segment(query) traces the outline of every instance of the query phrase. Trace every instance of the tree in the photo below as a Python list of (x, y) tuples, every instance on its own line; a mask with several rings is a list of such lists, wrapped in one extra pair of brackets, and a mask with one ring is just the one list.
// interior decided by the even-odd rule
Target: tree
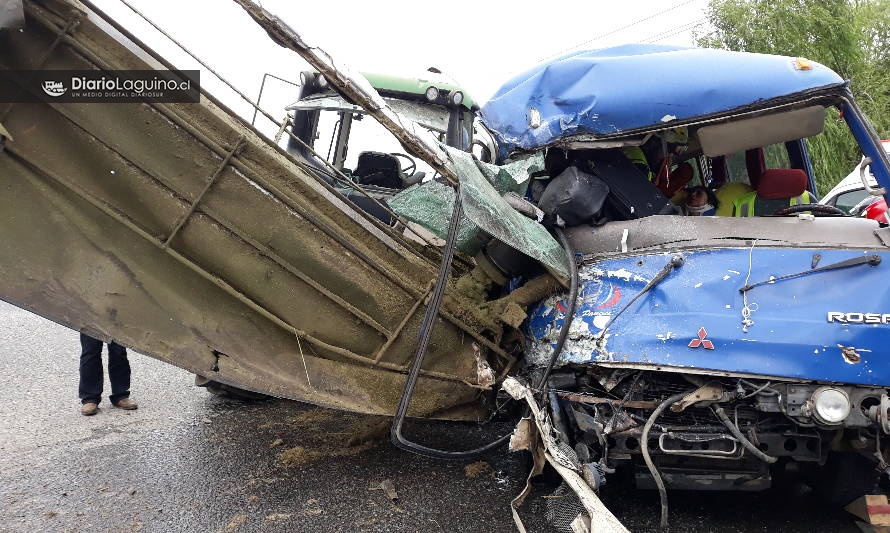
[[(890, 129), (890, 117), (886, 112), (890, 103), (890, 93), (886, 79), (890, 65), (890, 0), (710, 0), (707, 13), (711, 26), (710, 32), (695, 39), (700, 46), (742, 51), (805, 57), (826, 65), (849, 81), (852, 92), (882, 138), (886, 138)], [(826, 192), (853, 168), (861, 156), (854, 141), (837, 113), (830, 113), (827, 118), (825, 133), (808, 141), (819, 191)]]

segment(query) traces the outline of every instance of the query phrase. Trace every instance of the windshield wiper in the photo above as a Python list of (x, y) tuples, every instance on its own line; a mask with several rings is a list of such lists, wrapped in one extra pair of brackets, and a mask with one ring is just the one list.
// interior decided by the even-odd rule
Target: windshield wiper
[(877, 266), (881, 261), (881, 257), (877, 254), (870, 254), (868, 255), (849, 259), (821, 267), (779, 277), (772, 278), (768, 280), (746, 285), (739, 289), (739, 293), (744, 293), (758, 286), (775, 282), (804, 276), (810, 274), (852, 267), (867, 264), (871, 266)]
[[(601, 343), (605, 336), (607, 331), (620, 315), (626, 310), (643, 295), (648, 292), (667, 277), (671, 271), (684, 265), (685, 261), (682, 256), (674, 256), (646, 285), (642, 290), (638, 293), (616, 313), (614, 314), (602, 329), (601, 333), (596, 338), (596, 343)], [(567, 320), (571, 320), (569, 317)]]

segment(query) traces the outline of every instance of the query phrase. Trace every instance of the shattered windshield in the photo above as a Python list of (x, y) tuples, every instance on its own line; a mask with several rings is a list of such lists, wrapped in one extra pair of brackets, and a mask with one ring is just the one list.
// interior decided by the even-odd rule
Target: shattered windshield
[[(446, 133), (448, 122), (448, 110), (443, 106), (391, 98), (383, 98), (396, 113), (417, 123), (427, 129), (440, 133)], [(351, 111), (355, 113), (366, 114), (365, 110), (358, 106), (350, 103), (340, 96), (332, 93), (325, 93), (311, 96), (297, 102), (288, 107), (287, 110), (314, 110), (337, 111)]]
[[(461, 178), (460, 190), (464, 217), (459, 228), (457, 246), (465, 253), (475, 253), (483, 242), (480, 232), (490, 235), (542, 263), (563, 279), (568, 276), (567, 261), (564, 250), (541, 224), (521, 214), (504, 201), (503, 195), (510, 193), (525, 194), (532, 175), (543, 169), (543, 155), (538, 153), (503, 166), (496, 166), (480, 162), (471, 154), (446, 147), (455, 174)], [(445, 237), (454, 200), (454, 190), (434, 180), (403, 191), (390, 200), (390, 206), (398, 213), (428, 229), (441, 238)]]

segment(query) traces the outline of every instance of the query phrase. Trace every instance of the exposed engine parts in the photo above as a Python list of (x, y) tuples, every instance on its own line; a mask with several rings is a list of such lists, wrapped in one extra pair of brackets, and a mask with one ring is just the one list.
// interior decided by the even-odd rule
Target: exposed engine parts
[[(733, 433), (737, 430), (760, 451), (797, 460), (818, 461), (827, 451), (833, 434), (839, 430), (869, 433), (879, 428), (887, 434), (890, 402), (886, 389), (849, 386), (828, 386), (813, 384), (755, 382), (741, 378), (696, 376), (644, 371), (608, 370), (601, 369), (575, 373), (561, 372), (552, 376), (549, 381), (557, 387), (551, 396), (551, 409), (560, 412), (553, 418), (564, 421), (569, 433), (612, 461), (626, 460), (642, 453), (643, 428), (652, 413), (669, 397), (674, 397), (654, 423), (646, 444), (657, 454), (697, 457), (723, 457), (741, 459), (744, 455), (745, 442)], [(573, 381), (575, 385), (572, 390), (566, 386)]]
[[(881, 436), (890, 433), (890, 398), (886, 389), (866, 387), (778, 382), (730, 377), (690, 375), (629, 369), (590, 368), (571, 370), (566, 367), (548, 377), (548, 392), (543, 398), (555, 448), (574, 451), (579, 473), (592, 490), (598, 490), (613, 472), (630, 470), (639, 488), (657, 488), (661, 496), (662, 526), (667, 524), (667, 489), (760, 491), (770, 487), (775, 474), (788, 470), (796, 472), (827, 468), (830, 456), (878, 456), (884, 465)], [(864, 484), (874, 480), (868, 472)]]
[[(882, 394), (878, 403), (874, 404), (874, 397), (868, 397), (867, 415), (870, 420), (878, 424), (884, 433), (890, 434), (890, 398), (886, 394)], [(863, 408), (865, 408), (864, 402), (863, 404)]]

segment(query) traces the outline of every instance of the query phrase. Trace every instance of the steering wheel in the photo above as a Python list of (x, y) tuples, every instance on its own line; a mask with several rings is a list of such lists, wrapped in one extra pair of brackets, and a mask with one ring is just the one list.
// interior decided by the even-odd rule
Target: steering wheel
[(408, 161), (408, 165), (407, 169), (402, 169), (402, 171), (405, 175), (409, 176), (413, 175), (417, 167), (417, 165), (414, 159), (406, 154), (402, 153), (389, 153), (393, 156), (399, 158), (403, 158)]
[(834, 206), (819, 204), (801, 204), (780, 209), (772, 213), (777, 216), (786, 216), (808, 211), (812, 212), (814, 216), (850, 216), (848, 213)]

